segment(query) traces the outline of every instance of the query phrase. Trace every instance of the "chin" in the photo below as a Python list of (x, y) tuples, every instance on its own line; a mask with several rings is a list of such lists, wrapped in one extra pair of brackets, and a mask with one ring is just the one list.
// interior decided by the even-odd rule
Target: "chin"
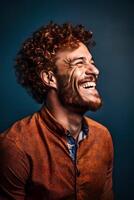
[(90, 111), (94, 111), (94, 112), (98, 110), (102, 107), (102, 103), (100, 104), (93, 104), (88, 107), (89, 112)]
[(81, 101), (79, 105), (81, 108), (82, 109), (86, 111), (94, 111), (94, 112), (98, 110), (102, 107), (102, 99), (101, 98), (97, 98), (99, 99), (95, 101), (82, 101), (84, 102)]
[(85, 98), (85, 99), (79, 95), (80, 96), (76, 95), (72, 96), (70, 93), (69, 95), (65, 94), (67, 95), (62, 95), (58, 96), (61, 98), (59, 98), (63, 106), (66, 107), (70, 108), (76, 112), (82, 113), (82, 114), (88, 111), (94, 111), (94, 112), (101, 108), (102, 104), (102, 100), (100, 96), (99, 95), (94, 98), (90, 98), (90, 99)]
[(92, 101), (88, 102), (88, 110), (92, 111), (96, 112), (95, 111), (99, 110), (102, 106), (102, 100), (99, 98), (97, 101), (93, 102)]
[(94, 112), (98, 110), (102, 107), (102, 103), (101, 98), (99, 101), (95, 102), (90, 102), (92, 101), (88, 102), (83, 101), (75, 102), (68, 104), (69, 108), (70, 107), (77, 112), (83, 114), (88, 111), (93, 111)]

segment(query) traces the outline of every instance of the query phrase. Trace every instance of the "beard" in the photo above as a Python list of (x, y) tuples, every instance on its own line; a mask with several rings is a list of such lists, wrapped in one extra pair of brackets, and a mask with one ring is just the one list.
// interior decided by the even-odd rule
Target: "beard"
[(73, 84), (68, 84), (68, 80), (67, 82), (66, 77), (62, 77), (58, 82), (58, 97), (63, 106), (66, 107), (72, 108), (72, 109), (83, 113), (87, 111), (96, 111), (101, 108), (102, 104), (102, 99), (98, 92), (94, 96), (94, 101), (93, 99), (89, 97), (90, 98), (84, 98), (82, 94), (81, 94), (77, 88), (78, 87), (72, 87)]

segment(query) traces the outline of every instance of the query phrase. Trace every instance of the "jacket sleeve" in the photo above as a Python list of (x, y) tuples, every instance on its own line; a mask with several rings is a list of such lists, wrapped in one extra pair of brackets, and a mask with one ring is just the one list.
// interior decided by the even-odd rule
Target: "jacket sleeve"
[(28, 159), (24, 152), (19, 148), (15, 142), (8, 139), (3, 139), (1, 140), (0, 141), (0, 200), (7, 200), (11, 199), (16, 200), (24, 200), (25, 196), (25, 185), (28, 178), (29, 172), (29, 164)]
[(113, 144), (111, 136), (109, 132), (108, 133), (108, 152), (107, 150), (109, 159), (108, 163), (108, 167), (107, 170), (105, 183), (103, 188), (103, 192), (101, 196), (101, 199), (99, 200), (112, 200), (114, 199), (113, 190), (113, 183), (112, 176), (113, 172), (112, 174), (113, 170), (113, 156), (114, 158), (113, 154), (114, 156), (113, 148)]

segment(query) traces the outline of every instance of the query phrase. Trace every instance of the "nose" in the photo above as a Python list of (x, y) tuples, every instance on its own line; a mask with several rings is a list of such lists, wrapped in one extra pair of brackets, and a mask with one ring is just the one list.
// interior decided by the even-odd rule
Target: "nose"
[(87, 65), (86, 68), (85, 74), (87, 75), (91, 74), (91, 73), (96, 75), (97, 77), (99, 75), (99, 71), (97, 67), (93, 64), (92, 65), (91, 63)]

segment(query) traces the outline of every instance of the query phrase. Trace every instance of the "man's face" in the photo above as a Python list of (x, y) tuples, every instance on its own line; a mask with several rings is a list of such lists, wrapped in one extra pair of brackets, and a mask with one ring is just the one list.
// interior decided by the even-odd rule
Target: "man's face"
[(96, 88), (97, 79), (99, 74), (98, 70), (95, 66), (92, 56), (85, 45), (83, 43), (79, 43), (79, 47), (77, 49), (73, 50), (63, 50), (58, 52), (56, 56), (56, 60), (57, 72), (55, 76), (56, 76), (57, 82), (57, 87), (58, 97), (61, 102), (64, 106), (69, 107), (76, 109), (80, 111), (84, 111), (90, 110), (94, 111), (101, 107), (102, 102), (99, 94)]

